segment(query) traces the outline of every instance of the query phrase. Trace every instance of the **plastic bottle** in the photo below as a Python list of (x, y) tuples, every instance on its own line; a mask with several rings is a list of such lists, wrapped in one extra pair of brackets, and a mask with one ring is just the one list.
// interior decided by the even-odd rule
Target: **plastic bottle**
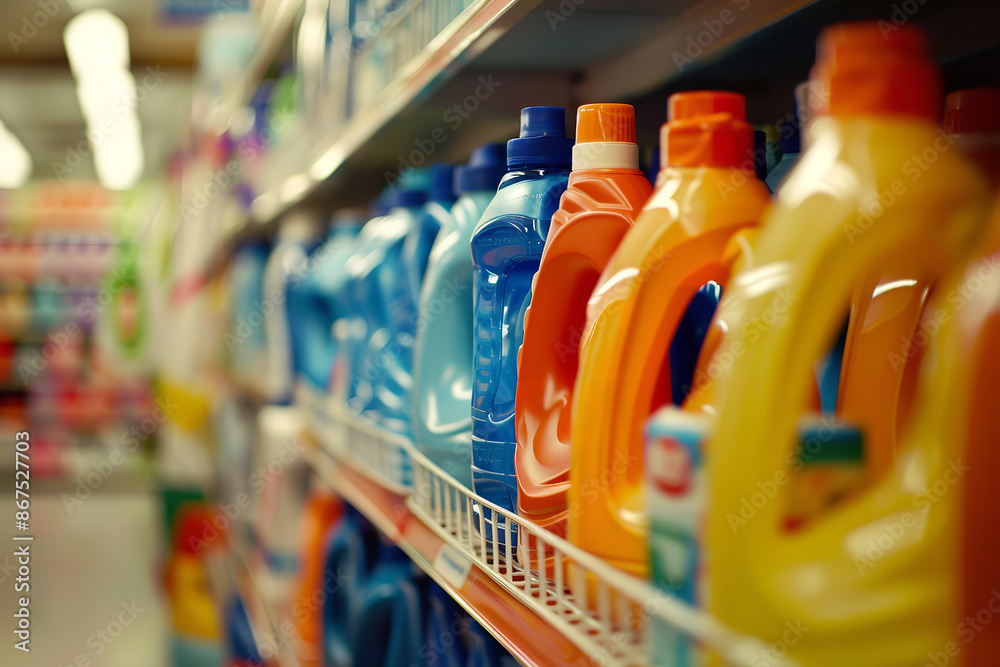
[[(827, 110), (810, 124), (808, 148), (785, 182), (754, 248), (756, 267), (736, 277), (719, 309), (733, 315), (727, 347), (741, 346), (718, 389), (716, 432), (707, 444), (710, 498), (706, 537), (710, 561), (709, 611), (728, 626), (770, 642), (780, 640), (789, 622), (809, 629), (788, 646), (789, 657), (808, 665), (920, 665), (952, 639), (956, 628), (950, 578), (956, 570), (953, 494), (925, 508), (917, 495), (947, 472), (950, 455), (962, 447), (951, 433), (919, 451), (904, 449), (893, 467), (872, 453), (881, 445), (863, 422), (866, 460), (873, 482), (849, 502), (839, 504), (798, 531), (787, 532), (785, 522), (793, 488), (787, 481), (797, 472), (798, 426), (814, 381), (814, 362), (826, 352), (842, 326), (844, 308), (872, 276), (899, 276), (899, 270), (922, 269), (931, 278), (956, 265), (980, 235), (986, 195), (983, 180), (936, 127), (940, 107), (937, 70), (928, 58), (922, 33), (906, 25), (886, 35), (874, 23), (837, 25), (823, 33), (811, 79), (829, 94)], [(869, 395), (881, 412), (895, 418), (894, 396)], [(874, 385), (882, 369), (858, 365), (853, 369)], [(934, 150), (936, 159), (923, 170), (911, 158)], [(873, 203), (892, 194), (872, 220)], [(893, 317), (911, 317), (911, 312), (887, 311)], [(765, 330), (752, 325), (768, 317)]]
[(350, 356), (357, 361), (347, 381), (347, 405), (352, 412), (365, 415), (375, 421), (380, 421), (381, 406), (375, 393), (385, 371), (392, 361), (391, 354), (393, 316), (389, 305), (394, 282), (403, 268), (401, 257), (406, 238), (415, 229), (418, 215), (426, 199), (428, 181), (426, 171), (413, 170), (402, 175), (394, 188), (386, 196), (386, 214), (366, 224), (358, 238), (358, 250), (346, 263), (351, 276), (351, 297), (359, 309), (360, 317), (356, 318), (352, 333), (354, 343), (350, 350)]
[(364, 220), (360, 211), (348, 208), (334, 216), (330, 232), (324, 244), (315, 250), (312, 256), (313, 267), (300, 288), (288, 293), (288, 303), (292, 316), (292, 335), (298, 372), (314, 389), (324, 392), (329, 390), (330, 377), (339, 346), (333, 330), (339, 323), (349, 318), (350, 304), (347, 293), (350, 276), (346, 266), (347, 259), (357, 250), (356, 241)]
[(264, 275), (268, 252), (267, 244), (262, 239), (239, 244), (234, 250), (227, 277), (228, 289), (232, 299), (232, 310), (227, 333), (235, 337), (225, 339), (230, 343), (233, 375), (240, 381), (250, 382), (252, 378), (261, 378), (266, 372), (267, 351), (265, 332), (260, 322), (264, 317), (261, 301), (264, 291)]
[[(996, 198), (1000, 202), (1000, 88), (977, 88), (956, 91), (946, 95), (944, 129), (954, 138), (957, 146), (976, 164), (989, 180), (994, 189)], [(1000, 247), (1000, 225), (989, 225), (981, 246), (988, 252)]]
[(578, 347), (586, 323), (587, 303), (602, 272), (653, 190), (638, 164), (634, 109), (626, 104), (592, 104), (579, 107), (572, 170), (559, 210), (554, 214), (538, 272), (532, 281), (532, 305), (525, 314), (524, 342), (520, 350), (516, 397), (517, 444), (516, 459), (518, 513), (563, 537), (567, 515), (566, 492), (570, 483), (571, 409), (578, 362)]
[(795, 111), (795, 118), (791, 121), (783, 121), (780, 125), (780, 145), (782, 154), (779, 162), (767, 175), (765, 181), (768, 187), (772, 192), (776, 192), (779, 186), (796, 163), (799, 157), (801, 148), (798, 109), (796, 104)]
[(300, 288), (304, 265), (309, 252), (318, 240), (318, 224), (310, 217), (295, 214), (282, 221), (278, 230), (277, 241), (269, 256), (265, 270), (262, 303), (263, 307), (269, 304), (273, 309), (273, 315), (265, 316), (263, 325), (267, 340), (268, 357), (265, 393), (271, 402), (286, 405), (292, 400), (295, 361), (289, 331), (289, 310), (287, 306), (287, 290)]
[(647, 570), (645, 553), (646, 521), (642, 493), (642, 426), (652, 411), (671, 401), (672, 389), (668, 349), (693, 297), (710, 280), (724, 286), (747, 233), (755, 228), (768, 203), (768, 191), (752, 172), (746, 156), (753, 152), (753, 130), (744, 120), (744, 98), (729, 92), (676, 93), (669, 100), (670, 121), (662, 127), (662, 166), (653, 195), (607, 265), (590, 299), (574, 393), (570, 480), (568, 503), (581, 509), (569, 521), (568, 540), (629, 572), (644, 576)]
[(374, 527), (354, 508), (345, 505), (344, 517), (331, 529), (327, 542), (328, 546), (325, 564), (324, 581), (333, 582), (323, 605), (323, 667), (353, 667), (359, 663), (355, 661), (353, 639), (358, 628), (361, 592), (375, 563), (378, 552), (378, 536)]
[(428, 605), (425, 640), (421, 652), (421, 657), (426, 656), (428, 667), (467, 667), (468, 654), (466, 638), (461, 635), (469, 631), (460, 624), (468, 621), (467, 615), (449, 595), (436, 583), (430, 582), (428, 594)]
[[(473, 431), (473, 482), (476, 493), (504, 508), (515, 512), (517, 491), (514, 464), (516, 444), (514, 411), (517, 376), (516, 359), (523, 335), (523, 319), (530, 300), (531, 281), (539, 265), (551, 219), (567, 186), (572, 160), (572, 140), (566, 137), (564, 111), (561, 107), (530, 107), (521, 111), (521, 137), (509, 140), (507, 148), (508, 171), (472, 237), (475, 348), (472, 405)], [(499, 542), (506, 545), (505, 521), (502, 517), (496, 522)], [(491, 521), (491, 511), (483, 513), (486, 521)], [(491, 540), (493, 529), (484, 527)]]
[(473, 231), (496, 192), (498, 184), (506, 171), (506, 150), (504, 144), (485, 144), (474, 151), (468, 164), (457, 168), (454, 175), (455, 190), (460, 195), (451, 211), (450, 223), (438, 236), (431, 251), (419, 302), (420, 324), (417, 329), (414, 365), (414, 437), (416, 444), (428, 457), (465, 486), (472, 487), (471, 452), (472, 419), (469, 408), (472, 394), (473, 334), (473, 268), (469, 245)]
[(297, 599), (292, 608), (292, 616), (298, 632), (295, 649), (299, 661), (304, 665), (318, 665), (322, 655), (321, 641), (323, 629), (322, 601), (337, 581), (328, 577), (325, 571), (327, 540), (331, 530), (344, 515), (344, 505), (340, 498), (328, 491), (319, 490), (312, 493), (306, 504), (301, 521), (301, 545), (299, 578)]
[(426, 581), (407, 555), (393, 545), (382, 543), (378, 561), (361, 591), (357, 625), (352, 644), (355, 664), (382, 667), (410, 667), (423, 661), (421, 654), (425, 631), (423, 615)]
[(385, 366), (376, 389), (382, 425), (408, 436), (412, 435), (414, 345), (418, 326), (418, 304), (429, 254), (439, 232), (451, 224), (450, 208), (454, 204), (453, 165), (437, 164), (427, 168), (428, 189), (427, 198), (403, 244), (400, 259), (400, 270), (396, 273), (389, 296), (389, 330), (391, 345), (384, 356)]

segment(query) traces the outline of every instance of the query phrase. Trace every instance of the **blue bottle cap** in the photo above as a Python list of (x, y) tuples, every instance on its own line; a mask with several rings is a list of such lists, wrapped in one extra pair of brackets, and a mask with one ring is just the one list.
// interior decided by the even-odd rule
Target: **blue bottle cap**
[(454, 176), (455, 166), (447, 164), (435, 164), (429, 167), (431, 181), (428, 200), (444, 204), (452, 204), (456, 198), (454, 188)]
[(506, 149), (502, 143), (491, 143), (480, 146), (474, 150), (467, 164), (456, 168), (454, 176), (454, 186), (457, 194), (479, 191), (496, 191), (500, 181), (507, 170)]
[(401, 173), (395, 184), (391, 188), (391, 193), (389, 199), (389, 208), (404, 207), (421, 207), (426, 201), (431, 185), (431, 176), (429, 170), (425, 168), (419, 169), (410, 169)]
[(561, 107), (529, 107), (522, 110), (520, 120), (520, 134), (519, 138), (509, 140), (507, 146), (507, 164), (509, 169), (518, 168), (551, 168), (570, 169), (572, 164), (572, 152), (573, 140), (566, 137), (565, 124), (565, 110)]
[(797, 121), (795, 122), (783, 121), (780, 126), (780, 146), (783, 154), (795, 154), (800, 152), (800, 135)]

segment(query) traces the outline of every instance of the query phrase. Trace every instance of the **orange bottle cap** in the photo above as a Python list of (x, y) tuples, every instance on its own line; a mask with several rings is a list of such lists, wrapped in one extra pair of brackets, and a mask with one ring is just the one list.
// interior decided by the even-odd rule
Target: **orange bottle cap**
[(751, 126), (745, 122), (745, 101), (743, 96), (735, 93), (714, 91), (674, 93), (668, 100), (668, 122), (661, 127), (661, 162), (664, 166), (690, 167), (744, 168), (753, 169), (753, 131)]
[(628, 104), (606, 103), (581, 105), (577, 114), (576, 143), (605, 142), (636, 143), (635, 115), (633, 106)]
[(947, 95), (945, 99), (945, 105), (944, 128), (948, 133), (953, 134), (972, 132), (1000, 132), (1000, 88), (992, 88), (984, 87), (956, 91)]
[(819, 95), (826, 98), (827, 104), (818, 112), (840, 117), (875, 115), (897, 115), (918, 117), (936, 122), (939, 117), (940, 77), (938, 69), (929, 57), (926, 38), (922, 30), (912, 26), (889, 27), (873, 22), (851, 22), (835, 25), (823, 31), (819, 37), (817, 61), (810, 76)]

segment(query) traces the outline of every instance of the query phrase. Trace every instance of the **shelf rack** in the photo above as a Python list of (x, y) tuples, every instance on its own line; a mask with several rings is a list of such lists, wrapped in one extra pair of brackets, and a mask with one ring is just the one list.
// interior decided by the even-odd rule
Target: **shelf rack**
[[(667, 593), (618, 570), (551, 533), (477, 496), (420, 453), (408, 440), (333, 405), (330, 400), (305, 387), (298, 388), (296, 402), (307, 416), (307, 458), (319, 476), (347, 501), (356, 507), (525, 665), (548, 665), (556, 656), (561, 664), (596, 664), (630, 667), (648, 664), (651, 631), (674, 634), (679, 642), (688, 638), (721, 657), (726, 664), (751, 666), (756, 656), (771, 655), (768, 646), (759, 639), (735, 633), (704, 612), (678, 601)], [(521, 538), (517, 551), (510, 556), (502, 545), (516, 542), (514, 525)], [(506, 518), (501, 522), (492, 521), (482, 507)]]

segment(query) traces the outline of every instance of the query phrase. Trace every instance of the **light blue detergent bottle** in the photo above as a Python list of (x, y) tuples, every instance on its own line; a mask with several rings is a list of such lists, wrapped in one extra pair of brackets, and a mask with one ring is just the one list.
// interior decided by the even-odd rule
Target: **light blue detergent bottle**
[(299, 288), (288, 292), (288, 304), (297, 380), (306, 382), (314, 389), (324, 392), (328, 391), (333, 362), (338, 352), (338, 341), (333, 334), (334, 327), (350, 317), (350, 302), (347, 290), (350, 276), (346, 268), (346, 261), (356, 250), (356, 241), (364, 221), (362, 211), (355, 209), (349, 209), (337, 213), (333, 218), (330, 231), (326, 241), (313, 252), (311, 269)]
[(370, 667), (410, 667), (427, 664), (421, 654), (425, 631), (423, 620), (427, 581), (408, 556), (392, 544), (381, 542), (378, 561), (362, 591), (356, 632), (352, 642), (355, 665)]
[(225, 339), (230, 350), (234, 372), (250, 372), (263, 373), (266, 350), (266, 339), (261, 323), (264, 316), (261, 299), (264, 292), (264, 273), (269, 246), (262, 240), (251, 240), (238, 243), (234, 250), (228, 275), (228, 290), (231, 295), (233, 306), (229, 328), (234, 337)]
[[(558, 107), (529, 107), (521, 111), (520, 137), (509, 141), (507, 147), (508, 172), (473, 235), (471, 245), (474, 268), (474, 374), (472, 404), (473, 434), (472, 440), (473, 482), (476, 493), (505, 509), (515, 512), (517, 492), (514, 462), (516, 443), (514, 412), (518, 354), (523, 338), (525, 312), (530, 301), (532, 279), (539, 265), (551, 219), (566, 188), (571, 167), (572, 140), (566, 137), (564, 108)], [(500, 516), (496, 525), (499, 544), (506, 544), (506, 521)], [(485, 510), (485, 533), (492, 540), (491, 511)], [(511, 546), (517, 543), (515, 527), (511, 527)]]
[(374, 566), (379, 547), (379, 538), (375, 529), (354, 507), (346, 506), (344, 516), (330, 530), (327, 540), (327, 555), (322, 583), (327, 594), (323, 607), (323, 667), (352, 667), (357, 664), (353, 652), (353, 637), (357, 634), (362, 591)]
[(466, 667), (468, 658), (466, 635), (469, 617), (447, 593), (436, 583), (430, 582), (429, 586), (425, 641), (421, 648), (420, 657), (425, 660), (428, 667)]
[(781, 183), (797, 162), (801, 149), (799, 112), (797, 104), (795, 105), (795, 121), (783, 121), (780, 125), (780, 144), (782, 156), (777, 165), (767, 175), (765, 182), (772, 193), (777, 191)]
[(412, 421), (414, 345), (418, 327), (418, 301), (431, 248), (440, 231), (451, 224), (450, 209), (454, 203), (453, 165), (437, 164), (427, 168), (428, 184), (427, 200), (422, 209), (413, 228), (404, 241), (401, 257), (401, 270), (396, 274), (389, 300), (389, 320), (390, 344), (382, 356), (385, 366), (376, 390), (382, 426), (412, 438)]
[(388, 365), (389, 346), (392, 341), (390, 327), (390, 300), (395, 280), (403, 269), (402, 252), (406, 238), (415, 229), (420, 212), (426, 200), (428, 176), (426, 171), (412, 170), (400, 176), (396, 185), (387, 195), (387, 213), (365, 225), (358, 239), (358, 250), (346, 263), (351, 276), (353, 302), (359, 307), (361, 317), (355, 323), (352, 334), (356, 343), (350, 353), (359, 361), (354, 367), (348, 380), (347, 403), (349, 410), (379, 422), (380, 407), (375, 392)]
[(267, 367), (265, 392), (270, 402), (286, 406), (292, 401), (295, 369), (294, 353), (291, 342), (291, 322), (288, 300), (289, 293), (299, 289), (306, 272), (306, 262), (309, 254), (319, 242), (319, 226), (316, 220), (305, 215), (293, 214), (282, 221), (278, 230), (276, 242), (268, 258), (265, 268), (262, 299), (263, 325), (267, 341)]
[(465, 667), (516, 667), (519, 663), (510, 654), (489, 632), (473, 619), (468, 618), (468, 656)]
[(459, 197), (452, 209), (450, 224), (440, 232), (431, 250), (419, 302), (419, 316), (415, 352), (413, 433), (416, 444), (429, 458), (466, 487), (472, 487), (472, 420), (469, 408), (472, 395), (473, 333), (473, 266), (469, 246), (474, 229), (496, 193), (498, 184), (506, 172), (506, 148), (502, 143), (483, 145), (474, 151), (468, 164), (457, 168), (454, 175), (455, 189)]

